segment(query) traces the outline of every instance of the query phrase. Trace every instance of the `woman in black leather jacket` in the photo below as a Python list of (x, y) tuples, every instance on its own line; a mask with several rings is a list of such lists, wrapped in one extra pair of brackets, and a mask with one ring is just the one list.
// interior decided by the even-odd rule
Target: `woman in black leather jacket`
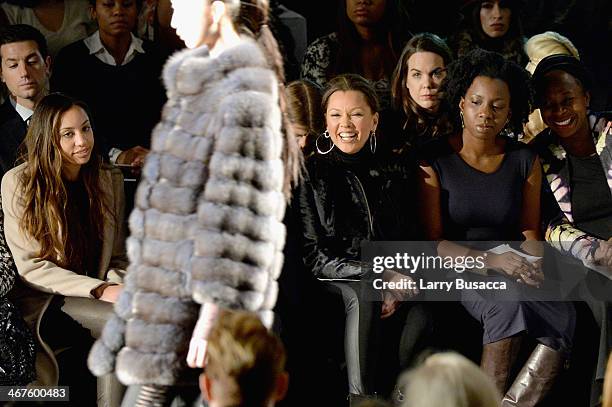
[[(424, 330), (429, 326), (425, 309), (420, 305), (403, 304), (401, 301), (417, 293), (410, 290), (389, 292), (375, 291), (369, 281), (368, 269), (361, 259), (361, 242), (368, 241), (416, 240), (416, 228), (413, 207), (415, 199), (414, 171), (406, 166), (406, 161), (394, 163), (389, 157), (379, 158), (376, 153), (376, 129), (378, 125), (378, 103), (375, 92), (367, 80), (357, 75), (349, 74), (336, 77), (329, 84), (323, 98), (323, 109), (326, 121), (326, 132), (317, 139), (317, 153), (308, 160), (306, 165), (308, 172), (298, 195), (303, 226), (305, 266), (320, 280), (325, 280), (325, 289), (342, 296), (346, 312), (345, 348), (351, 403), (373, 394), (378, 390), (374, 383), (377, 374), (375, 363), (378, 359), (380, 320), (395, 314), (393, 319), (402, 319), (401, 325), (405, 326), (400, 345), (400, 366), (405, 368)], [(411, 278), (387, 269), (381, 276), (387, 281)]]

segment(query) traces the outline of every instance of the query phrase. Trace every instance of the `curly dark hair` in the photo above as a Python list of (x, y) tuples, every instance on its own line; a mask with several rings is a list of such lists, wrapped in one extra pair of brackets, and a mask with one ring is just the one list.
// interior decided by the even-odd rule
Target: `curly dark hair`
[(508, 85), (510, 93), (510, 107), (511, 115), (508, 126), (516, 134), (523, 132), (523, 123), (527, 123), (533, 104), (533, 91), (531, 86), (529, 73), (523, 68), (514, 62), (507, 60), (500, 54), (480, 49), (476, 49), (448, 65), (448, 72), (440, 90), (444, 91), (446, 107), (450, 113), (456, 129), (460, 127), (459, 103), (476, 77), (481, 76), (502, 80)]

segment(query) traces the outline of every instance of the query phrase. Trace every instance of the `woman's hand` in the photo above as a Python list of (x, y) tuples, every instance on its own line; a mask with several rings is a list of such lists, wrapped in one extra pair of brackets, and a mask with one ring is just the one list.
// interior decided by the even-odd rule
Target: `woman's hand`
[(385, 291), (383, 294), (383, 300), (381, 314), (381, 319), (389, 318), (396, 310), (400, 306), (400, 301), (389, 291)]
[[(403, 284), (404, 288), (385, 289), (383, 296), (383, 300), (381, 318), (386, 318), (392, 315), (399, 306), (401, 302), (407, 299), (418, 295), (419, 291), (412, 277), (404, 275), (392, 270), (385, 270), (383, 274), (383, 281), (387, 283), (394, 283), (397, 285)], [(415, 285), (410, 289), (409, 284)]]
[(544, 278), (541, 268), (541, 260), (534, 263), (531, 263), (521, 256), (511, 252), (507, 252), (501, 254), (487, 253), (486, 262), (487, 267), (503, 273), (518, 282), (525, 283), (529, 285), (539, 287)]
[(123, 284), (119, 284), (115, 285), (109, 285), (105, 287), (98, 299), (102, 301), (113, 303), (117, 301), (120, 294), (123, 288)]
[(149, 150), (141, 146), (136, 146), (120, 153), (116, 160), (116, 164), (129, 165), (136, 167), (141, 167), (144, 165), (144, 161), (146, 157), (149, 152)]
[(387, 291), (391, 292), (398, 301), (402, 301), (420, 294), (413, 277), (402, 274), (393, 270), (388, 270), (383, 271), (383, 281), (387, 283), (394, 283), (396, 286), (401, 284), (404, 288), (387, 289)]
[(612, 269), (612, 239), (606, 241), (601, 241), (593, 256), (595, 264), (605, 266)]

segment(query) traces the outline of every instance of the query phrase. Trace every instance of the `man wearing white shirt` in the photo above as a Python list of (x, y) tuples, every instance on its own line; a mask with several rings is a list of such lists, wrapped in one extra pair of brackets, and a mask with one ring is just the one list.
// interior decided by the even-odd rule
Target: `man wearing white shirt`
[(5, 27), (0, 31), (0, 80), (6, 85), (9, 95), (7, 99), (0, 107), (0, 166), (1, 176), (15, 165), (19, 147), (25, 136), (30, 118), (36, 105), (47, 93), (50, 70), (50, 61), (44, 36), (37, 30), (31, 26), (18, 24)]
[(59, 52), (55, 61), (51, 87), (53, 91), (60, 91), (88, 103), (92, 114), (92, 121), (99, 146), (111, 163), (141, 166), (148, 151), (152, 129), (159, 120), (165, 97), (165, 93), (160, 79), (164, 58), (153, 44), (135, 37), (132, 33), (137, 21), (139, 2), (132, 0), (116, 1), (90, 0), (93, 15), (100, 29), (83, 40), (73, 43)]

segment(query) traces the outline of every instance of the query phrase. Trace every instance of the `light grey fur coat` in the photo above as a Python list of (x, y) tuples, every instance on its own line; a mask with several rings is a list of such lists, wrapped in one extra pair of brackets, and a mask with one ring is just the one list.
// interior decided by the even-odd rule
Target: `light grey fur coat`
[(129, 219), (131, 235), (127, 242), (130, 261), (124, 289), (115, 307), (115, 316), (107, 323), (101, 336), (92, 349), (88, 362), (93, 373), (99, 376), (115, 370), (121, 383), (173, 385), (186, 365), (185, 360), (192, 332), (202, 303), (212, 302), (224, 307), (257, 312), (268, 327), (272, 322), (272, 311), (277, 295), (277, 278), (281, 270), (285, 231), (282, 221), (284, 212), (281, 116), (278, 101), (278, 82), (258, 45), (251, 39), (243, 38), (242, 43), (212, 59), (205, 48), (180, 51), (169, 59), (164, 70), (164, 81), (168, 91), (168, 100), (152, 138), (152, 150), (147, 158), (136, 196), (136, 206)]

